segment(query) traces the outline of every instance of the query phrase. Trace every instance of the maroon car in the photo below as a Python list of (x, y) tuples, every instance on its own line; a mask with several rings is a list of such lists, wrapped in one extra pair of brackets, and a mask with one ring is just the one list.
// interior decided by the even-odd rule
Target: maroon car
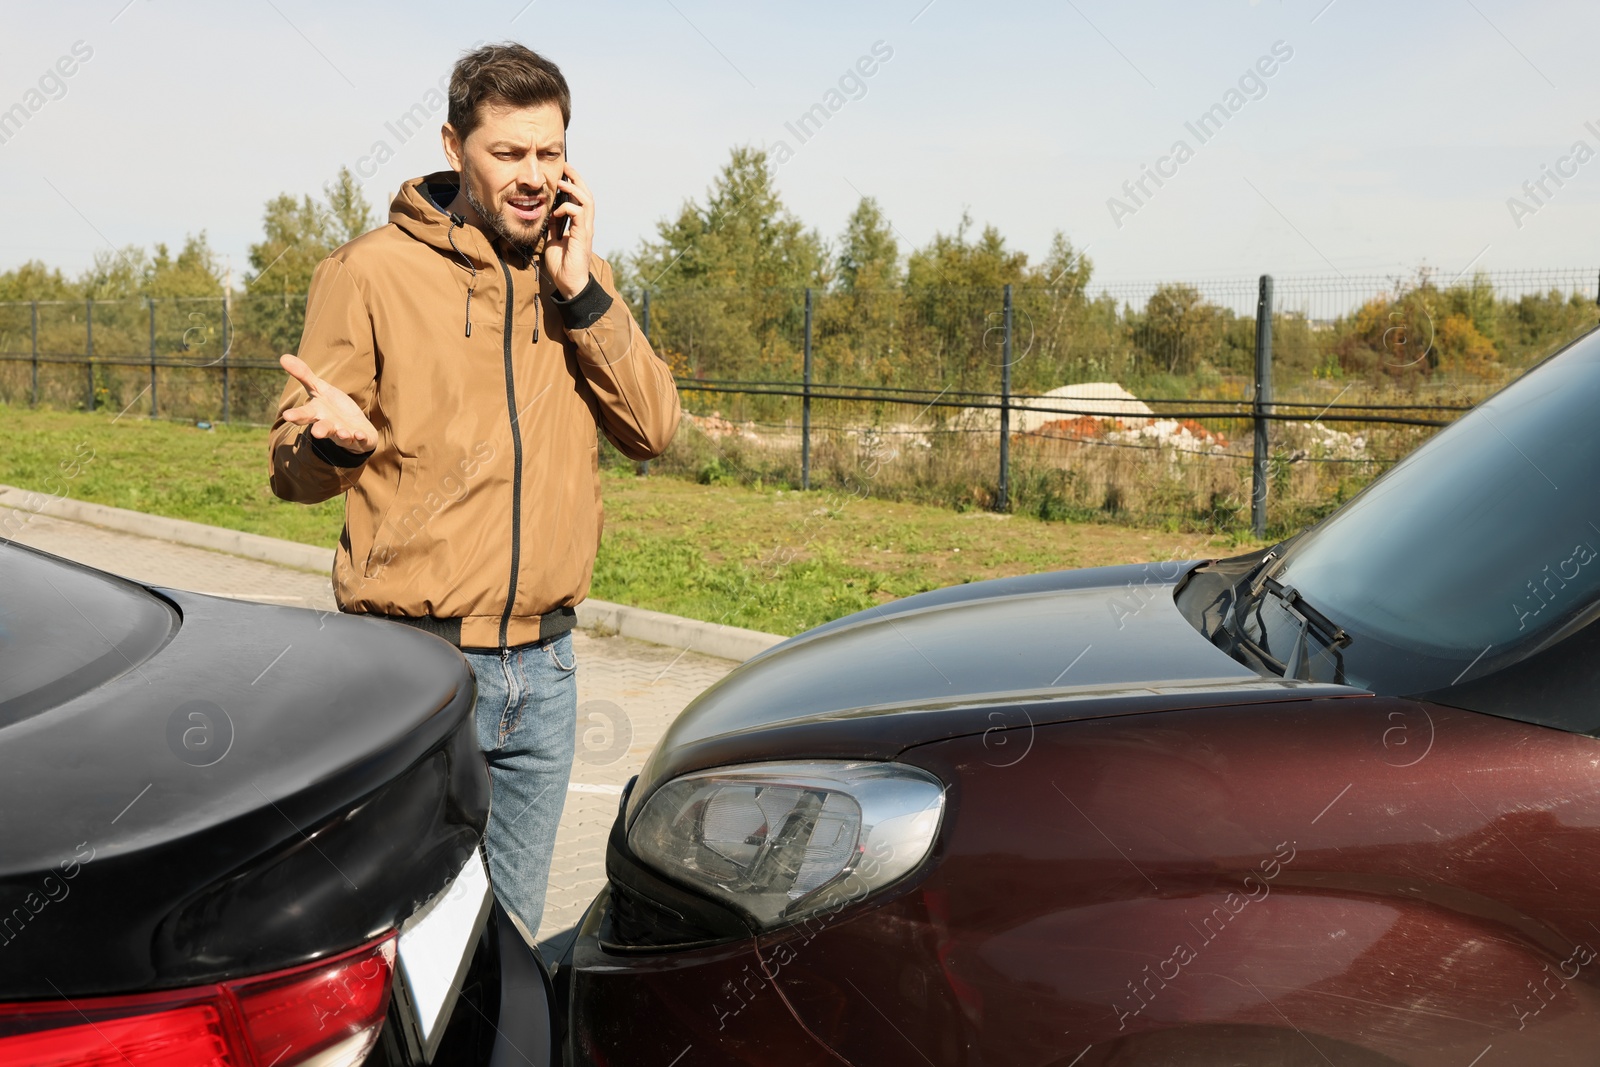
[(1054, 573), (939, 590), (836, 621), (786, 642), (734, 671), (679, 717), (625, 797), (609, 843), (607, 888), (594, 903), (557, 975), (568, 1001), (567, 1058), (580, 1065), (788, 1065), (1395, 1064), (1476, 1067), (1594, 1063), (1600, 1036), (1600, 624), (1600, 333), (1567, 347), (1440, 434), (1319, 525), (1267, 551), (1241, 558)]

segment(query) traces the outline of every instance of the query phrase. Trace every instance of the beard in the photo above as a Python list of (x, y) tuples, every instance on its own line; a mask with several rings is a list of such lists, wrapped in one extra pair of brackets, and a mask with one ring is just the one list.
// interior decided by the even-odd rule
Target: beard
[(464, 162), (461, 176), (462, 188), (468, 202), (494, 233), (525, 258), (531, 258), (540, 236), (545, 232), (549, 218), (548, 209), (535, 224), (523, 225), (507, 220), (503, 211), (492, 209), (482, 201), (474, 190), (471, 172), (467, 170)]

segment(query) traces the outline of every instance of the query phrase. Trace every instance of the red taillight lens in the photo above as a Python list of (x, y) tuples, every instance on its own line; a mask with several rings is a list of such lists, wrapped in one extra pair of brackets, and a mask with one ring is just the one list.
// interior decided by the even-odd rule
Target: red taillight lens
[(349, 1046), (318, 1062), (330, 1064), (359, 1063), (375, 1039), (386, 1012), (395, 956), (395, 939), (390, 939), (312, 970), (232, 984), (253, 1045), (263, 1065), (275, 1063), (281, 1067), (343, 1044)]
[(223, 984), (154, 994), (0, 1005), (0, 1067), (266, 1067), (290, 1067), (317, 1056), (318, 1067), (360, 1063), (376, 1040), (386, 1013), (393, 973), (395, 940), (393, 936), (317, 964)]
[(152, 1011), (147, 1004), (133, 1008), (140, 1013), (122, 1017), (96, 1018), (98, 1001), (84, 1001), (83, 1014), (70, 1010), (30, 1018), (47, 1028), (0, 1038), (0, 1064), (37, 1067), (114, 1067), (131, 1061), (139, 1067), (232, 1067), (243, 1062), (231, 1054), (230, 1028), (216, 1004), (203, 1003)]

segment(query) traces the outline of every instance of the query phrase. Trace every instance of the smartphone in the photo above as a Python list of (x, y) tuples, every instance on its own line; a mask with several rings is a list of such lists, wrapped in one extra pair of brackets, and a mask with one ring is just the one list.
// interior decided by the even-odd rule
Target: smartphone
[[(550, 229), (552, 238), (559, 240), (565, 238), (570, 220), (569, 216), (563, 216), (556, 218), (552, 216)], [(571, 195), (565, 190), (559, 190), (552, 205), (552, 211), (571, 201)]]

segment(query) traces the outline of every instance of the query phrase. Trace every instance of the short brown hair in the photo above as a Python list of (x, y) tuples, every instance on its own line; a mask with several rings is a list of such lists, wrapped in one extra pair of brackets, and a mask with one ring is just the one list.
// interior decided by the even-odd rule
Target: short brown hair
[(559, 106), (565, 127), (570, 123), (571, 105), (567, 82), (556, 65), (523, 45), (509, 42), (481, 47), (462, 56), (453, 69), (449, 85), (447, 120), (462, 141), (481, 124), (480, 106), (490, 103), (503, 104), (515, 107), (530, 107), (553, 103)]

